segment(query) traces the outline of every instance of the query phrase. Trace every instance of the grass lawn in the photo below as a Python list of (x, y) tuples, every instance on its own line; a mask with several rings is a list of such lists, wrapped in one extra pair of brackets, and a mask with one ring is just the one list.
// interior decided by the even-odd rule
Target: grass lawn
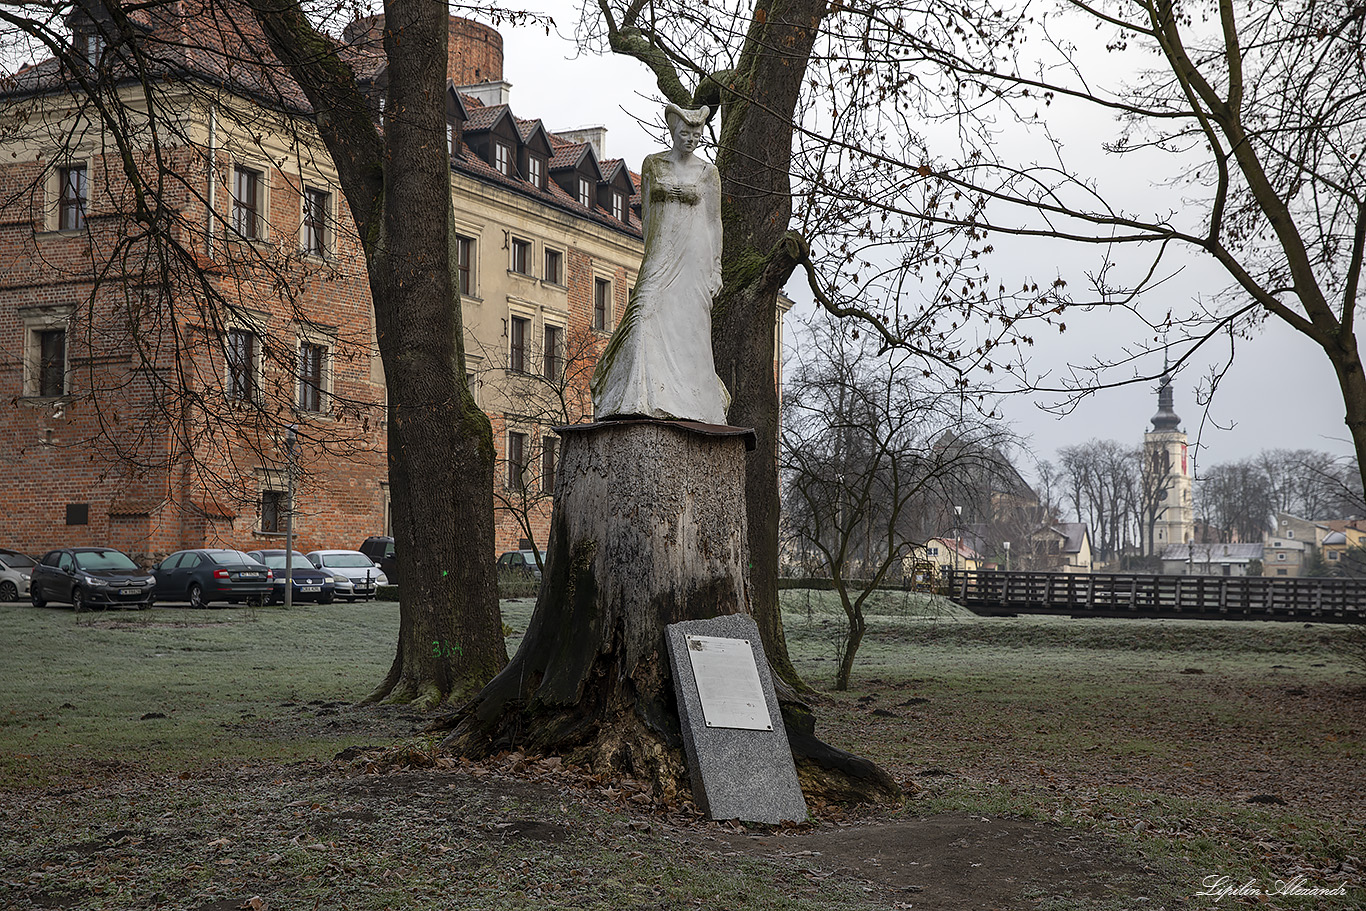
[[(897, 813), (825, 818), (792, 832), (745, 832), (656, 810), (629, 789), (516, 756), (491, 767), (452, 762), (379, 776), (331, 757), (349, 746), (383, 746), (414, 734), (428, 718), (400, 707), (355, 707), (389, 667), (399, 618), (394, 603), (108, 613), (0, 606), (0, 907), (164, 908), (227, 911), (258, 895), (271, 908), (847, 908), (986, 909), (999, 890), (1003, 908), (1094, 909), (1238, 907), (1360, 908), (1366, 903), (1362, 844), (1366, 842), (1366, 680), (1329, 648), (1342, 630), (1325, 625), (975, 617), (922, 596), (888, 593), (876, 599), (850, 691), (813, 696), (825, 740), (878, 761), (907, 786), (908, 803)], [(830, 685), (843, 616), (830, 592), (783, 592), (788, 642), (799, 672), (817, 688)], [(1347, 886), (1342, 896), (1196, 896), (1207, 876), (1269, 890), (1299, 875), (1302, 888)], [(981, 847), (960, 826), (991, 823), (998, 841), (954, 880), (953, 864)], [(511, 653), (529, 618), (531, 600), (503, 602)], [(943, 860), (929, 870), (941, 830)]]

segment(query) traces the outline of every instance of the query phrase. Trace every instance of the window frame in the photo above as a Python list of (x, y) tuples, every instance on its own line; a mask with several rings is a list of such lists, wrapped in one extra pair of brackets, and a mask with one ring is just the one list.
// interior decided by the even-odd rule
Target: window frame
[[(227, 223), (233, 239), (244, 242), (265, 242), (267, 238), (265, 213), (267, 209), (267, 169), (237, 160), (232, 166), (232, 179), (230, 187), (231, 208), (230, 217)], [(249, 202), (243, 200), (241, 182), (244, 177), (248, 179), (251, 198)]]
[(527, 373), (527, 367), (529, 360), (527, 348), (527, 340), (532, 324), (531, 318), (513, 313), (509, 318), (509, 352), (508, 367), (509, 371), (520, 374)]
[[(311, 335), (301, 335), (297, 341), (294, 372), (295, 382), (294, 411), (301, 414), (325, 417), (331, 394), (331, 376), (332, 344), (330, 340)], [(315, 350), (319, 352), (319, 356), (316, 373), (316, 384), (307, 381), (313, 378), (304, 376), (306, 350)], [(313, 390), (313, 407), (309, 407), (310, 403), (306, 397), (306, 390)]]
[(561, 381), (566, 367), (564, 350), (565, 330), (563, 326), (546, 321), (543, 325), (542, 366), (542, 374), (545, 379), (553, 383)]
[[(255, 329), (241, 325), (229, 325), (224, 333), (225, 379), (225, 394), (230, 401), (247, 404), (259, 401), (262, 377), (261, 372), (262, 338)], [(233, 343), (234, 337), (245, 337), (248, 341), (244, 362), (235, 356), (236, 347)], [(240, 380), (238, 375), (239, 367), (241, 372)]]
[[(72, 385), (71, 347), (74, 313), (74, 304), (57, 307), (20, 308), (23, 336), (23, 359), (22, 397), (32, 399), (55, 400), (70, 396)], [(44, 386), (47, 376), (47, 360), (44, 356), (44, 338), (58, 332), (62, 333), (62, 345), (60, 365), (60, 391), (54, 393)]]
[(512, 235), (509, 240), (510, 263), (509, 271), (518, 275), (531, 277), (530, 266), (534, 247), (532, 241)]
[(491, 141), (492, 163), (495, 170), (506, 177), (515, 177), (514, 149), (506, 142), (496, 138)]
[(611, 193), (612, 209), (612, 216), (619, 221), (625, 222), (627, 220), (625, 214), (626, 210), (625, 197), (621, 191), (613, 189)]
[[(89, 209), (89, 163), (85, 161), (70, 161), (57, 167), (57, 203), (55, 227), (56, 231), (73, 232), (85, 230)], [(66, 192), (70, 184), (69, 176), (79, 172), (78, 192), (73, 201), (69, 199)], [(70, 224), (67, 219), (68, 212), (72, 215)]]
[(547, 162), (543, 157), (529, 152), (527, 158), (527, 182), (539, 189), (544, 189)]
[[(321, 259), (327, 259), (333, 256), (335, 232), (334, 203), (335, 195), (330, 188), (306, 185), (300, 195), (300, 250), (303, 255)], [(314, 204), (315, 200), (321, 202), (320, 212)], [(315, 223), (314, 218), (320, 214), (321, 218), (320, 223)]]
[(579, 203), (591, 211), (593, 208), (593, 199), (592, 188), (589, 180), (586, 177), (578, 176), (578, 191), (577, 198)]
[(457, 275), (457, 289), (462, 296), (475, 297), (476, 286), (475, 282), (476, 274), (475, 266), (476, 238), (457, 233), (456, 237), (457, 255), (456, 269)]
[[(525, 432), (509, 430), (506, 436), (506, 477), (505, 482), (507, 491), (525, 491), (526, 452), (528, 436)], [(514, 450), (517, 458), (514, 460)]]
[[(289, 501), (288, 492), (273, 486), (262, 486), (258, 503), (258, 522), (257, 533), (261, 535), (285, 535), (285, 521), (289, 511)], [(269, 515), (273, 520), (268, 524), (267, 519)]]
[[(560, 250), (547, 247), (544, 249), (543, 264), (543, 281), (558, 286), (564, 286), (564, 253)], [(552, 261), (555, 265), (552, 270)]]
[(593, 328), (600, 331), (609, 331), (611, 324), (612, 296), (612, 285), (611, 280), (595, 276), (594, 281), (593, 314)]

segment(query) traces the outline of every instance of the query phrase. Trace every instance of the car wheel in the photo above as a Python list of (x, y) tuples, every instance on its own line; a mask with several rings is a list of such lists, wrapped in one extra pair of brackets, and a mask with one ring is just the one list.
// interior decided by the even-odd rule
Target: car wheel
[(46, 606), (47, 602), (42, 596), (39, 587), (31, 584), (30, 593), (30, 598), (33, 605), (38, 608), (42, 608)]
[(14, 582), (6, 580), (0, 583), (0, 602), (13, 602), (18, 600), (18, 591), (17, 586)]
[(317, 601), (318, 604), (323, 605), (332, 603), (334, 599), (334, 594), (329, 593), (320, 595)]
[(207, 607), (208, 603), (204, 597), (202, 587), (197, 583), (190, 586), (188, 592), (188, 597), (191, 608), (200, 609)]
[(74, 613), (84, 612), (87, 608), (83, 591), (79, 588), (73, 588), (71, 596), (71, 601)]

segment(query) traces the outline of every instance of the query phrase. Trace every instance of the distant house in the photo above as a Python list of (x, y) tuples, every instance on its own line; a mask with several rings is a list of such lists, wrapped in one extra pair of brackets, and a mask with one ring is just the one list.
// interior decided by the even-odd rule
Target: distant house
[(1331, 570), (1342, 565), (1348, 551), (1354, 548), (1366, 548), (1366, 520), (1355, 519), (1329, 521), (1324, 524), (1329, 528), (1320, 545), (1321, 554), (1325, 563)]
[(1296, 577), (1304, 574), (1311, 559), (1330, 531), (1327, 525), (1284, 513), (1277, 513), (1274, 529), (1264, 534), (1264, 564), (1263, 575), (1273, 577)]
[(1188, 542), (1184, 544), (1171, 544), (1164, 548), (1161, 554), (1162, 572), (1166, 574), (1183, 575), (1247, 576), (1253, 563), (1264, 560), (1264, 546), (1259, 543)]
[(952, 537), (933, 537), (923, 545), (912, 549), (903, 562), (906, 573), (910, 574), (915, 564), (928, 563), (933, 565), (937, 577), (942, 577), (947, 570), (968, 571), (983, 568), (981, 555), (965, 542)]
[(1092, 571), (1092, 550), (1088, 526), (1082, 522), (1052, 524), (1039, 529), (1029, 536), (1032, 568), (1044, 571), (1079, 573), (1088, 573)]

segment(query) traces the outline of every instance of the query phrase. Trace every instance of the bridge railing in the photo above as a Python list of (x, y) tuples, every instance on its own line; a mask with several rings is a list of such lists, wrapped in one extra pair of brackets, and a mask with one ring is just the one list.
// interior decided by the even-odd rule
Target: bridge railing
[(947, 581), (951, 600), (980, 614), (1045, 613), (1085, 616), (1176, 617), (1219, 619), (1308, 620), (1323, 622), (1366, 622), (1366, 580), (1335, 578), (1275, 578), (1102, 573), (1071, 573), (985, 570), (949, 572)]

